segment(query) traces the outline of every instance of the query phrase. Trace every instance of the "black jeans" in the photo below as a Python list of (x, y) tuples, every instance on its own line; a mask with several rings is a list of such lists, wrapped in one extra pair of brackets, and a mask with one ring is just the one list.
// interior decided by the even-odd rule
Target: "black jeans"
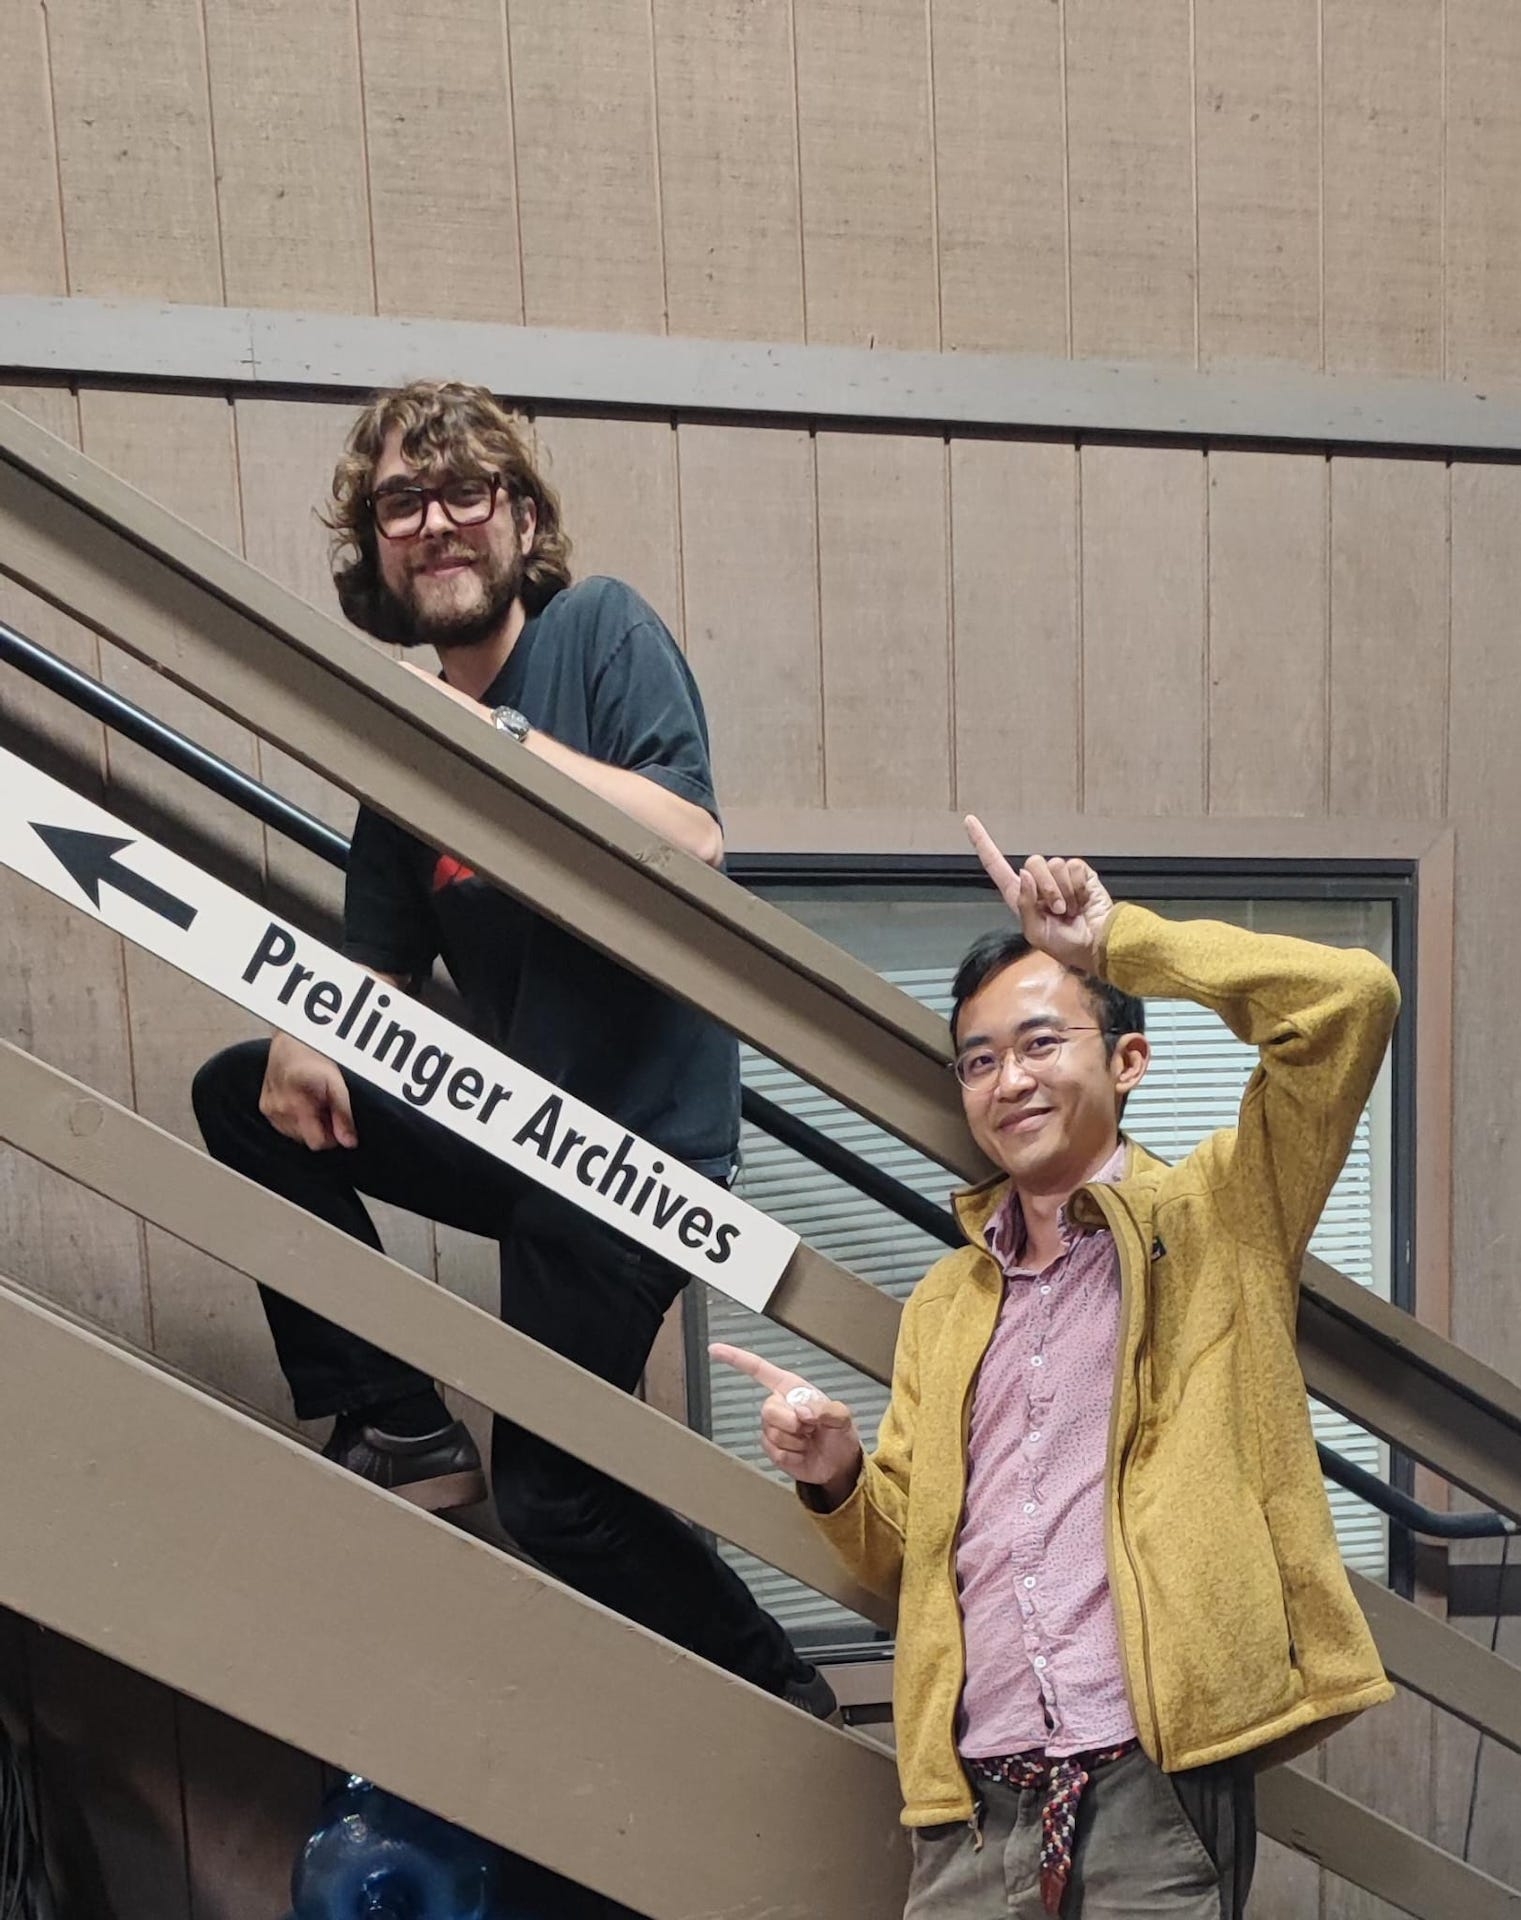
[[(278, 1133), (258, 1112), (268, 1044), (250, 1041), (219, 1053), (198, 1072), (193, 1091), (195, 1113), (212, 1156), (373, 1247), (381, 1246), (361, 1194), (497, 1240), (501, 1251), (501, 1313), (506, 1322), (627, 1392), (636, 1386), (665, 1313), (685, 1283), (683, 1272), (361, 1079), (346, 1076), (359, 1145), (316, 1152)], [(492, 1475), (495, 1501), (508, 1533), (549, 1572), (584, 1594), (775, 1694), (781, 1692), (796, 1665), (786, 1636), (697, 1532), (670, 1513), (500, 1416), (493, 1430)], [(359, 1408), (431, 1385), (418, 1371), (284, 1296), (261, 1288), (279, 1359), (302, 1419)]]

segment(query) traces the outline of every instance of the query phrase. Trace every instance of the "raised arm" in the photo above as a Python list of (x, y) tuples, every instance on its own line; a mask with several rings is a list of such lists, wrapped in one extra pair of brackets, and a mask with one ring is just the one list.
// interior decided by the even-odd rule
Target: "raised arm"
[(1221, 1207), (1223, 1221), (1241, 1239), (1270, 1245), (1296, 1267), (1343, 1164), (1384, 1054), (1399, 1006), (1399, 988), (1390, 970), (1370, 953), (1255, 932), (1213, 921), (1171, 921), (1134, 904), (1115, 905), (1085, 861), (1030, 858), (1017, 873), (976, 820), (968, 818), (968, 832), (988, 873), (1034, 945), (1076, 970), (1096, 975), (1137, 996), (1187, 999), (1213, 1010), (1240, 1040), (1258, 1050), (1258, 1064), (1244, 1095), (1238, 1125), (1206, 1140), (1193, 1157)]
[(1273, 1247), (1297, 1267), (1345, 1160), (1384, 1055), (1399, 1007), (1399, 988), (1389, 968), (1366, 950), (1335, 948), (1209, 921), (1171, 922), (1135, 905), (1118, 908), (1108, 928), (1100, 964), (1104, 976), (1131, 993), (1191, 1000), (1216, 1012), (1237, 1038), (1257, 1050), (1258, 1063), (1243, 1097), (1238, 1124), (1203, 1143), (1196, 1155), (1202, 1176), (1216, 1194), (1224, 1223), (1242, 1240)]

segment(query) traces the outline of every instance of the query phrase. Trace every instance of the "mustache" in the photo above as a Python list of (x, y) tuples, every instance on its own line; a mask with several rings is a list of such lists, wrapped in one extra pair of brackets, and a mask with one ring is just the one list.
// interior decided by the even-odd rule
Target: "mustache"
[(477, 558), (476, 550), (466, 544), (443, 541), (419, 554), (411, 571), (416, 572), (432, 566), (453, 561), (472, 562)]

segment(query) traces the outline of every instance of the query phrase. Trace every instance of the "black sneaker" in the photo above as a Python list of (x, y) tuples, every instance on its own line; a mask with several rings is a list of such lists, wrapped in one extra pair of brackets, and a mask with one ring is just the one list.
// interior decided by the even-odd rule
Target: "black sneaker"
[(823, 1674), (812, 1665), (799, 1665), (783, 1690), (782, 1697), (786, 1702), (815, 1717), (837, 1726), (844, 1726), (844, 1721), (835, 1694)]
[(487, 1488), (478, 1450), (464, 1425), (456, 1420), (436, 1433), (415, 1437), (395, 1436), (347, 1416), (339, 1416), (322, 1455), (362, 1478), (434, 1513), (475, 1505), (486, 1499)]

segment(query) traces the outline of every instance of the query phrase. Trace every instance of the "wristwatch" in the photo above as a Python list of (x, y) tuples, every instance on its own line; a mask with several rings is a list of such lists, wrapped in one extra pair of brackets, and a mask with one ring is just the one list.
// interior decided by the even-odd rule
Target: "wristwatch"
[(493, 709), (490, 716), (493, 726), (523, 743), (531, 729), (531, 723), (522, 712), (509, 705), (501, 705)]

